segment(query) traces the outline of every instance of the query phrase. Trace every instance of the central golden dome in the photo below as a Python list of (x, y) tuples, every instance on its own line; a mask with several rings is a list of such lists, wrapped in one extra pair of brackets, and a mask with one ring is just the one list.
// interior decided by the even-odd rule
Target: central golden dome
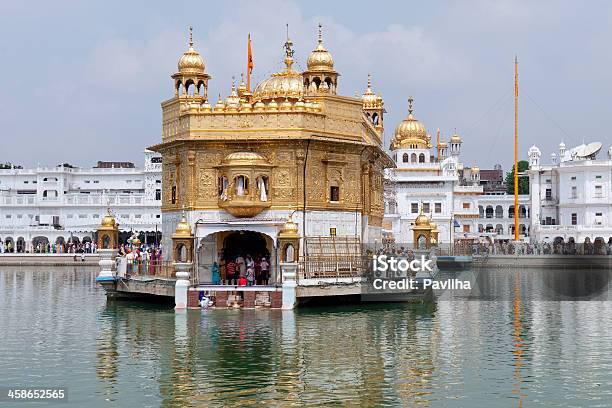
[(333, 64), (334, 66), (333, 58), (330, 52), (326, 50), (323, 44), (321, 28), (321, 24), (319, 24), (319, 35), (317, 47), (311, 52), (308, 58), (307, 63), (307, 67), (308, 71), (333, 71)]
[(265, 101), (273, 99), (287, 98), (292, 99), (301, 99), (304, 95), (304, 87), (301, 73), (293, 70), (292, 67), (294, 61), (293, 58), (292, 42), (288, 39), (285, 44), (286, 56), (284, 61), (286, 66), (282, 72), (274, 73), (267, 79), (264, 80), (257, 85), (253, 93), (253, 101)]
[(413, 110), (412, 105), (413, 99), (409, 97), (409, 113), (407, 118), (398, 124), (395, 130), (391, 148), (393, 149), (400, 148), (408, 148), (414, 146), (418, 148), (430, 148), (431, 146), (430, 140), (431, 138), (427, 133), (424, 125), (413, 116)]
[(190, 30), (189, 46), (188, 50), (180, 57), (178, 64), (178, 69), (179, 73), (188, 74), (205, 74), (205, 66), (204, 61), (200, 54), (193, 48), (192, 29), (190, 26)]

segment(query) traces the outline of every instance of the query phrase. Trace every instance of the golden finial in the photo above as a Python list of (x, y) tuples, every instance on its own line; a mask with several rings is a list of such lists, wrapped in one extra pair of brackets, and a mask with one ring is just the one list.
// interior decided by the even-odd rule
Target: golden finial
[(235, 77), (233, 74), (232, 79), (232, 86), (231, 88), (233, 92), (235, 89)]
[(371, 73), (368, 73), (368, 77), (367, 88), (370, 89), (371, 87)]
[(192, 47), (193, 47), (193, 37), (192, 35), (193, 31), (193, 27), (190, 25), (188, 29), (189, 31), (189, 46)]
[(322, 25), (320, 22), (318, 25), (318, 42), (321, 43), (323, 42), (322, 37)]
[(409, 107), (408, 112), (409, 110), (409, 115), (412, 115), (413, 111), (413, 102), (414, 100), (411, 95), (408, 99)]

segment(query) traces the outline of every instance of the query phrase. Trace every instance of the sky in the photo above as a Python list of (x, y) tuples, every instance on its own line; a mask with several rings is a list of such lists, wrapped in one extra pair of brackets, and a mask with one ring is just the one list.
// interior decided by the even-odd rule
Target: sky
[(498, 162), (507, 170), (513, 162), (513, 94), (514, 56), (519, 55), (519, 131), (521, 159), (534, 142), (542, 150), (544, 162), (563, 140), (569, 147), (585, 142), (601, 141), (606, 149), (612, 143), (610, 105), (612, 94), (612, 2), (547, 1), (508, 0), (416, 1), (227, 1), (221, 2), (115, 1), (93, 2), (65, 0), (20, 2), (0, 0), (0, 125), (0, 162), (8, 161), (26, 166), (53, 165), (64, 162), (87, 167), (99, 160), (143, 162), (142, 149), (161, 141), (161, 102), (173, 96), (172, 78), (179, 56), (186, 50), (189, 24), (193, 26), (195, 47), (202, 55), (210, 76), (209, 95), (228, 95), (233, 77), (245, 71), (247, 34), (252, 36), (255, 67), (251, 82), (256, 83), (282, 68), (286, 23), (295, 46), (298, 69), (304, 69), (307, 56), (316, 44), (318, 22), (323, 24), (324, 43), (333, 56), (339, 74), (339, 94), (352, 96), (365, 90), (368, 72), (372, 74), (373, 87), (385, 100), (385, 145), (389, 142), (395, 127), (407, 114), (407, 97), (414, 97), (414, 113), (435, 139), (437, 128), (447, 140), (456, 130), (463, 138), (462, 162), (488, 169)]

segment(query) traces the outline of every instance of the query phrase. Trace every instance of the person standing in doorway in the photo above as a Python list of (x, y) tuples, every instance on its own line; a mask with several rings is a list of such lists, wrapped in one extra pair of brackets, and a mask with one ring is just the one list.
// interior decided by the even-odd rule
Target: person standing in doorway
[(255, 264), (253, 260), (250, 255), (246, 255), (246, 272), (247, 286), (253, 286), (255, 281)]
[(227, 274), (228, 284), (233, 285), (237, 284), (236, 279), (236, 265), (233, 260), (230, 259), (227, 263), (226, 268)]
[(265, 256), (261, 259), (260, 267), (261, 269), (261, 274), (262, 284), (264, 285), (268, 285), (269, 283), (269, 270), (270, 266)]

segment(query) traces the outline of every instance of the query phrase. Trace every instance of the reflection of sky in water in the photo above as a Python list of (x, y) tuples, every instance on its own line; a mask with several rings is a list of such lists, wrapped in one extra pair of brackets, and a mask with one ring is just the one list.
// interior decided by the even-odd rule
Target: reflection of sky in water
[(612, 397), (610, 374), (612, 367), (612, 302), (555, 302), (523, 297), (535, 285), (526, 272), (504, 271), (504, 278), (496, 282), (508, 295), (500, 300), (482, 301), (459, 299), (439, 301), (436, 307), (374, 304), (328, 308), (311, 308), (288, 312), (261, 310), (214, 310), (179, 313), (164, 307), (124, 302), (107, 305), (102, 290), (94, 282), (94, 270), (82, 270), (78, 267), (39, 271), (26, 268), (4, 268), (0, 275), (0, 325), (3, 329), (2, 385), (60, 385), (69, 387), (69, 406), (213, 406), (288, 405), (488, 407), (532, 406), (604, 406)]

